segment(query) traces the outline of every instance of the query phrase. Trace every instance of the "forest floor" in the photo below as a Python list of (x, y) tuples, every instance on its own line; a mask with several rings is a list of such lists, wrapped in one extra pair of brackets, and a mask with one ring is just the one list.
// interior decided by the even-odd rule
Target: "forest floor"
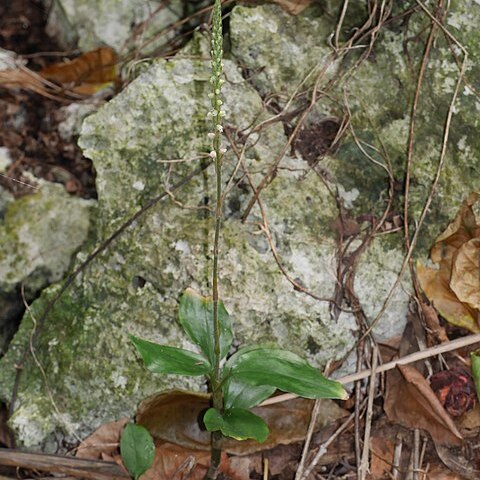
[[(280, 434), (278, 444), (267, 451), (225, 456), (223, 476), (234, 480), (259, 479), (282, 480), (356, 478), (412, 480), (447, 480), (480, 478), (480, 412), (470, 371), (469, 356), (474, 347), (465, 345), (440, 357), (436, 344), (460, 338), (466, 333), (448, 326), (421, 298), (413, 305), (405, 335), (379, 347), (372, 358), (371, 365), (384, 364), (422, 349), (428, 353), (416, 362), (378, 375), (370, 372), (377, 382), (357, 383), (350, 400), (338, 403), (341, 413), (337, 419), (318, 429), (298, 435), (289, 430)], [(36, 177), (63, 184), (68, 193), (86, 198), (95, 198), (95, 172), (76, 144), (76, 138), (64, 139), (57, 128), (64, 118), (61, 109), (72, 101), (52, 98), (24, 88), (0, 88), (0, 147), (7, 148), (12, 162), (0, 176), (0, 185), (17, 197), (32, 193), (35, 187), (29, 172)], [(7, 411), (4, 405), (0, 412), (0, 455), (0, 479), (7, 478), (127, 478), (121, 468), (108, 470), (106, 464), (82, 464), (82, 460), (119, 462), (118, 443), (124, 420), (106, 425), (87, 442), (98, 446), (93, 452), (80, 454), (82, 447), (72, 449), (68, 459), (31, 453), (25, 456), (13, 448), (6, 423)], [(0, 3), (0, 47), (22, 56), (31, 70), (38, 71), (65, 58), (74, 58), (77, 52), (63, 52), (45, 32), (46, 12), (39, 0), (7, 0)], [(141, 478), (202, 479), (209, 452), (199, 452), (181, 445), (159, 442), (155, 471)], [(287, 417), (299, 406), (291, 402), (275, 415)], [(309, 424), (313, 402), (309, 402), (304, 420)], [(361, 357), (364, 348), (361, 343), (357, 348)]]

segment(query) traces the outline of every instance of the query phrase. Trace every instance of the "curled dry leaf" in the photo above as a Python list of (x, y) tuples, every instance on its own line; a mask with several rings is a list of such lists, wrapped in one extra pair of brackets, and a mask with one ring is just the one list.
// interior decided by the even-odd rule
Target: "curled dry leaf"
[(105, 86), (112, 85), (117, 81), (118, 77), (117, 67), (118, 59), (114, 50), (108, 47), (103, 47), (87, 52), (74, 59), (58, 63), (45, 67), (39, 72), (42, 77), (50, 81), (56, 82), (65, 88), (82, 95), (91, 95)]
[[(147, 428), (154, 438), (173, 443), (190, 449), (208, 451), (210, 447), (210, 434), (200, 426), (200, 422), (205, 412), (210, 406), (210, 396), (203, 394), (181, 391), (171, 391), (155, 395), (145, 400), (140, 406), (136, 418), (137, 422)], [(314, 401), (299, 398), (290, 401), (263, 407), (255, 407), (252, 412), (261, 417), (266, 421), (270, 429), (270, 435), (264, 443), (260, 444), (252, 440), (247, 440), (239, 442), (231, 439), (225, 439), (224, 447), (227, 452), (239, 455), (244, 455), (274, 447), (280, 444), (288, 444), (304, 439), (307, 430)], [(330, 400), (320, 400), (322, 406), (317, 423), (317, 430), (348, 414)]]
[(420, 428), (429, 432), (436, 444), (457, 445), (461, 444), (463, 437), (431, 388), (427, 381), (414, 367), (406, 365), (398, 365), (396, 370), (389, 372), (387, 376), (387, 393), (384, 407), (389, 420), (410, 428)]
[(427, 337), (429, 340), (429, 345), (435, 345), (433, 344), (448, 342), (449, 339), (446, 333), (445, 328), (440, 325), (439, 317), (437, 312), (432, 306), (428, 304), (421, 298), (419, 300), (421, 311), (423, 315), (427, 329)]
[(432, 262), (438, 265), (436, 269), (417, 264), (417, 275), (422, 289), (429, 300), (437, 310), (449, 323), (469, 330), (475, 333), (480, 332), (480, 225), (477, 221), (473, 208), (479, 197), (479, 193), (472, 193), (463, 203), (454, 220), (436, 240), (430, 252)]
[(93, 460), (97, 459), (101, 459), (106, 456), (112, 456), (118, 449), (122, 430), (129, 421), (129, 419), (125, 417), (117, 421), (107, 423), (101, 426), (81, 443), (77, 449), (76, 456), (78, 458), (89, 459)]
[[(284, 9), (284, 10), (293, 15), (298, 15), (309, 6), (313, 3), (313, 0), (267, 0), (271, 3), (273, 3), (278, 5)], [(256, 4), (265, 3), (260, 0), (247, 0), (243, 3), (252, 4)]]
[(452, 272), (450, 285), (460, 301), (465, 303), (474, 309), (480, 309), (480, 238), (475, 238), (463, 244), (457, 251), (454, 257), (454, 261), (452, 267)]

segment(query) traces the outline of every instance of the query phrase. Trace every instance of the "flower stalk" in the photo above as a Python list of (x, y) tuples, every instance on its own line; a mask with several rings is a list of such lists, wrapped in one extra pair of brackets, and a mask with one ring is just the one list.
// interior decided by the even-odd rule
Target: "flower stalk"
[[(222, 78), (223, 64), (222, 65), (223, 51), (221, 0), (215, 0), (213, 11), (211, 46), (211, 65), (212, 75), (210, 79), (211, 87), (210, 99), (212, 108), (208, 115), (212, 117), (214, 132), (208, 135), (212, 140), (212, 149), (210, 153), (215, 165), (216, 189), (216, 202), (214, 226), (213, 262), (212, 281), (213, 318), (214, 334), (214, 353), (215, 361), (212, 374), (210, 379), (212, 391), (213, 407), (220, 411), (223, 411), (223, 394), (221, 385), (222, 379), (220, 364), (221, 355), (220, 348), (220, 325), (218, 309), (219, 303), (218, 284), (220, 231), (222, 219), (222, 174), (221, 170), (224, 151), (221, 144), (221, 135), (223, 130), (221, 120), (224, 113), (222, 109), (221, 89), (224, 82)], [(220, 431), (214, 431), (212, 435), (212, 450), (210, 467), (204, 479), (213, 480), (217, 478), (221, 455), (223, 436)]]

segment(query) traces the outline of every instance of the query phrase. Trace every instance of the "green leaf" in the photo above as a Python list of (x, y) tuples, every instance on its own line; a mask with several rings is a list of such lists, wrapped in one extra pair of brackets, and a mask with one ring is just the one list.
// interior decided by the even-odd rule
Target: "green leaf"
[(203, 356), (193, 352), (179, 348), (160, 345), (139, 338), (131, 335), (130, 338), (143, 359), (145, 366), (154, 373), (165, 374), (172, 374), (193, 376), (208, 375), (211, 370), (211, 366)]
[(120, 451), (123, 462), (128, 471), (136, 480), (145, 472), (150, 468), (153, 462), (155, 453), (155, 449), (153, 440), (148, 430), (141, 426), (134, 424), (127, 424), (123, 431), (120, 444)]
[(225, 407), (230, 408), (234, 407), (247, 409), (257, 406), (264, 400), (269, 397), (275, 392), (276, 386), (264, 385), (255, 386), (250, 383), (243, 382), (237, 378), (231, 376), (226, 381), (223, 387)]
[(476, 389), (478, 399), (480, 400), (480, 351), (476, 351), (471, 353), (470, 358), (471, 356), (471, 362), (472, 374), (474, 381)]
[[(239, 351), (229, 359), (225, 367), (227, 374), (234, 379), (255, 386), (268, 385), (284, 391), (293, 393), (306, 398), (323, 398), (346, 399), (348, 395), (340, 383), (326, 378), (306, 361), (294, 353), (280, 349), (258, 348), (248, 348)], [(225, 394), (227, 398), (232, 398), (235, 392), (226, 391)], [(231, 381), (230, 385), (235, 384)]]
[[(185, 331), (192, 341), (199, 346), (212, 365), (215, 363), (214, 356), (214, 337), (213, 314), (213, 300), (209, 297), (203, 297), (191, 289), (187, 289), (180, 299), (179, 321)], [(230, 316), (220, 300), (218, 306), (218, 311), (220, 327), (220, 341), (221, 359), (226, 356), (230, 348), (233, 338)]]
[(220, 430), (223, 435), (239, 440), (253, 439), (261, 443), (265, 441), (269, 433), (268, 427), (264, 420), (246, 409), (236, 408), (226, 409), (223, 413), (214, 408), (209, 408), (205, 414), (203, 419), (206, 427), (209, 432)]

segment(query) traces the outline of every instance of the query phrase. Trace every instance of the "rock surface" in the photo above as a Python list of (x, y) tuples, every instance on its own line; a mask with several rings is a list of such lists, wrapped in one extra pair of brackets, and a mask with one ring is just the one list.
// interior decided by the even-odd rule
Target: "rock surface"
[[(107, 45), (119, 51), (128, 44), (129, 47), (142, 47), (143, 43), (148, 42), (148, 48), (142, 49), (144, 54), (151, 51), (171, 38), (171, 35), (162, 35), (159, 40), (154, 40), (154, 36), (173, 23), (179, 20), (184, 12), (181, 0), (176, 0), (162, 6), (162, 2), (158, 0), (119, 0), (60, 0), (53, 3), (50, 13), (47, 29), (48, 33), (56, 38), (60, 44), (67, 48), (71, 48), (78, 45), (81, 50), (86, 51)], [(138, 34), (131, 35), (136, 29)]]
[[(339, 232), (350, 242), (344, 263), (383, 213), (388, 197), (387, 161), (392, 165), (394, 199), (386, 227), (360, 252), (351, 285), (368, 322), (377, 316), (400, 270), (404, 257), (403, 237), (395, 231), (403, 206), (402, 189), (410, 114), (417, 73), (403, 53), (404, 39), (401, 29), (385, 26), (374, 46), (374, 54), (357, 67), (360, 52), (354, 50), (340, 62), (330, 62), (335, 70), (324, 69), (335, 12), (312, 8), (291, 19), (278, 7), (268, 6), (234, 8), (231, 17), (231, 57), (225, 61), (225, 118), (230, 136), (241, 130), (237, 138), (239, 151), (246, 141), (243, 163), (236, 172), (236, 155), (231, 148), (225, 160), (225, 182), (235, 170), (235, 182), (229, 185), (222, 242), (221, 295), (234, 320), (236, 345), (254, 342), (277, 345), (307, 356), (316, 366), (344, 356), (354, 344), (358, 319), (351, 313), (354, 297), (339, 310), (329, 301), (336, 292)], [(202, 386), (196, 381), (154, 377), (143, 369), (126, 337), (130, 333), (163, 343), (191, 348), (176, 322), (179, 294), (189, 286), (207, 294), (211, 271), (213, 174), (211, 167), (140, 219), (86, 270), (57, 306), (41, 334), (36, 350), (57, 405), (53, 408), (38, 370), (31, 364), (23, 374), (17, 410), (10, 422), (22, 444), (54, 450), (59, 431), (79, 435), (117, 416), (133, 414), (137, 401), (163, 388)], [(80, 144), (97, 169), (98, 212), (92, 244), (108, 237), (132, 212), (192, 170), (208, 147), (208, 68), (206, 39), (199, 34), (173, 61), (158, 61), (83, 125)], [(437, 168), (446, 114), (458, 73), (448, 45), (440, 39), (433, 52), (419, 109), (410, 194), (412, 227), (418, 218)], [(416, 253), (421, 256), (470, 190), (479, 189), (477, 137), (473, 135), (477, 122), (477, 104), (466, 87), (457, 102), (445, 167)], [(252, 127), (272, 116), (294, 91), (285, 76), (297, 65), (290, 56), (303, 59), (291, 75), (299, 82), (311, 69), (326, 73), (319, 86), (355, 65), (355, 69), (312, 109), (294, 147), (284, 149), (293, 121), (267, 123), (260, 131)], [(380, 340), (401, 334), (408, 309), (410, 283), (407, 276), (394, 294), (375, 331)], [(468, 46), (475, 46), (480, 7), (472, 2), (453, 2), (448, 18), (459, 25), (457, 35)], [(13, 381), (14, 366), (30, 332), (32, 322), (27, 316), (6, 357), (0, 363), (0, 396), (7, 397)], [(249, 182), (257, 186), (283, 148), (286, 152), (269, 185), (261, 193), (263, 212), (256, 204), (243, 224), (240, 219), (251, 197)], [(351, 130), (336, 149), (328, 150), (346, 110), (351, 113)], [(428, 18), (420, 12), (411, 16), (409, 39), (428, 28)], [(279, 271), (265, 234), (265, 217), (284, 272)], [(39, 313), (58, 287), (51, 287), (33, 307), (34, 315)], [(319, 300), (294, 289), (285, 275), (323, 300)], [(421, 59), (423, 45), (411, 45), (411, 58)], [(468, 64), (469, 81), (480, 78), (477, 66)], [(344, 222), (339, 222), (338, 204), (331, 192), (338, 192)], [(293, 108), (304, 105), (303, 97), (292, 99)], [(330, 153), (316, 165), (316, 156)], [(78, 256), (78, 262), (85, 258), (87, 249)]]
[(72, 256), (86, 239), (90, 225), (89, 218), (93, 202), (69, 196), (61, 185), (44, 182), (38, 192), (21, 198), (15, 201), (9, 196), (2, 195), (0, 202), (0, 283), (0, 351), (1, 354), (15, 327), (12, 322), (24, 309), (19, 287), (22, 286), (27, 300), (33, 298), (42, 288), (61, 279), (70, 266)]

